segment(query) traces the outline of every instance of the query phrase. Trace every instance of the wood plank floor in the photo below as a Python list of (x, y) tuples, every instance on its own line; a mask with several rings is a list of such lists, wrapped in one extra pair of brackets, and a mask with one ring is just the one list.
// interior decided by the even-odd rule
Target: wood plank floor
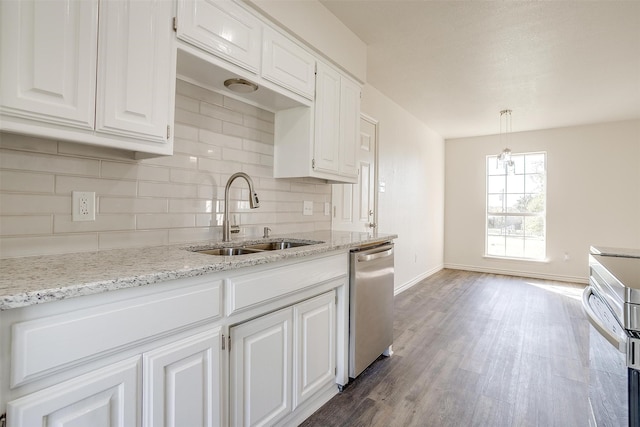
[(389, 358), (380, 358), (340, 393), (305, 421), (301, 426), (495, 426), (588, 427), (588, 323), (580, 308), (581, 285), (453, 270), (441, 270), (395, 298), (394, 355)]

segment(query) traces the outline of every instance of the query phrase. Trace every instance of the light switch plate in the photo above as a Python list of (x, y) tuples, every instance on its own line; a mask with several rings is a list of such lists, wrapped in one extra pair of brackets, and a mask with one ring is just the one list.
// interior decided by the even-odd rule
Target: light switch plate
[(313, 201), (304, 201), (303, 204), (303, 215), (309, 216), (313, 214)]
[(324, 205), (324, 214), (325, 216), (329, 216), (330, 214), (330, 204), (329, 202), (325, 202)]

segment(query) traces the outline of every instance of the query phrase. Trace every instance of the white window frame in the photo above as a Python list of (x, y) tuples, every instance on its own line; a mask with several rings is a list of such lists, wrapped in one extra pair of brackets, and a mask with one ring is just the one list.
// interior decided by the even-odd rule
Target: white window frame
[[(547, 153), (543, 151), (538, 152), (531, 152), (515, 153), (511, 154), (511, 159), (515, 160), (522, 157), (522, 162), (515, 162), (524, 165), (524, 158), (528, 155), (544, 155), (544, 161), (542, 191), (533, 193), (527, 192), (526, 183), (521, 192), (509, 193), (507, 186), (507, 180), (509, 175), (518, 174), (517, 169), (515, 173), (509, 165), (499, 160), (497, 155), (490, 155), (486, 156), (485, 171), (485, 200), (486, 204), (485, 209), (485, 258), (493, 258), (508, 259), (530, 261), (546, 261), (547, 243), (547, 221), (546, 217), (547, 205)], [(521, 237), (523, 243), (522, 250), (522, 255), (517, 255), (509, 254), (507, 240), (509, 236), (512, 240), (521, 236), (510, 236), (507, 231), (503, 231), (499, 236), (504, 236), (504, 254), (490, 253), (490, 236), (494, 238), (498, 235), (490, 234), (489, 219), (496, 216), (505, 218), (505, 225), (507, 217), (540, 218), (542, 222), (543, 229), (542, 234), (542, 254), (539, 256), (527, 256), (526, 247), (527, 238), (531, 243), (535, 239), (524, 234)], [(544, 208), (538, 212), (521, 212), (507, 211), (506, 204), (507, 195), (516, 195), (518, 194), (542, 194), (543, 198)], [(489, 193), (489, 182), (490, 176), (502, 176), (501, 174), (497, 175), (490, 175), (490, 168), (494, 166), (498, 168), (505, 168), (505, 186), (501, 193)], [(497, 195), (502, 194), (503, 206), (503, 212), (490, 211), (490, 204), (489, 199), (491, 195)], [(523, 180), (527, 182), (527, 171), (523, 170), (520, 174), (524, 175)]]

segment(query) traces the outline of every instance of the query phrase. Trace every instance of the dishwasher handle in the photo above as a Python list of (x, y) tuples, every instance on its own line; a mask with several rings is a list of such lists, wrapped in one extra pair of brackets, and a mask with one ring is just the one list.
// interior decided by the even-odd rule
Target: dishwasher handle
[(381, 258), (387, 257), (393, 254), (394, 249), (393, 244), (381, 246), (359, 254), (356, 258), (358, 262), (366, 262), (375, 260)]

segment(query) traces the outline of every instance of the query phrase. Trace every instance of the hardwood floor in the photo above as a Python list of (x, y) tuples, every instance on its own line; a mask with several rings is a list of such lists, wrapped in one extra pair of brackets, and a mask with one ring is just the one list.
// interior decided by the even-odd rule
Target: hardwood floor
[(581, 285), (443, 269), (395, 298), (394, 355), (389, 358), (380, 358), (340, 393), (304, 422), (302, 426), (535, 426), (588, 427), (588, 323), (580, 308)]

